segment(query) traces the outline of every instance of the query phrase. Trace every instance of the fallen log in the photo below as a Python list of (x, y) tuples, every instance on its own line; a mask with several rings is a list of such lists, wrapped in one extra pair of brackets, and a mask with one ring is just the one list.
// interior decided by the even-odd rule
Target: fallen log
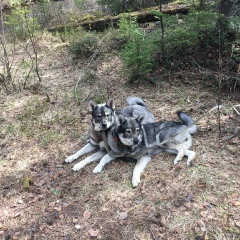
[[(123, 15), (124, 14), (121, 14), (117, 16), (107, 16), (101, 19), (89, 20), (81, 22), (77, 24), (58, 25), (51, 28), (46, 29), (51, 32), (62, 32), (66, 30), (71, 29), (81, 28), (87, 31), (103, 31), (108, 28), (111, 27), (116, 28), (118, 22)], [(149, 11), (143, 11), (139, 12), (134, 12), (129, 15), (134, 16), (135, 16), (138, 23), (140, 23), (155, 22), (159, 20), (155, 16), (155, 14)], [(187, 14), (190, 8), (189, 6), (183, 5), (178, 5), (177, 8), (163, 8), (162, 12), (165, 14), (173, 15), (178, 14)]]

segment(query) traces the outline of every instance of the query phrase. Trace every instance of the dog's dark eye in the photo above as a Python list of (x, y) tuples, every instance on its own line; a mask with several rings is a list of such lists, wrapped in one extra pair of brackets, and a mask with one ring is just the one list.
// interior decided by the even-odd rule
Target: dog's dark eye
[(131, 130), (129, 128), (128, 130), (127, 128), (126, 133), (131, 134)]
[(109, 117), (109, 114), (106, 114), (106, 117)]
[(100, 119), (101, 117), (101, 115), (97, 115), (96, 118)]
[(136, 132), (139, 132), (139, 128), (136, 128)]

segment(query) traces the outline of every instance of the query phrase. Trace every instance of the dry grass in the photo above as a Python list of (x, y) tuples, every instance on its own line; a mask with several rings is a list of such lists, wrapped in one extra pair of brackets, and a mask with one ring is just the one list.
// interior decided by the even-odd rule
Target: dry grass
[[(143, 98), (158, 120), (176, 119), (175, 112), (180, 109), (187, 111), (195, 118), (199, 117), (215, 104), (217, 96), (211, 91), (193, 83), (184, 84), (166, 80), (159, 87), (143, 84), (128, 86), (119, 70), (121, 63), (116, 55), (108, 56), (95, 64), (95, 69), (100, 79), (98, 84), (86, 81), (80, 81), (79, 90), (79, 102), (75, 102), (73, 92), (74, 84), (78, 77), (81, 66), (74, 67), (68, 56), (66, 46), (59, 43), (57, 39), (45, 37), (40, 46), (45, 60), (41, 62), (42, 76), (44, 80), (42, 89), (34, 92), (24, 91), (7, 95), (1, 90), (0, 103), (1, 107), (0, 180), (0, 207), (0, 235), (2, 239), (91, 239), (95, 232), (97, 239), (136, 239), (147, 240), (166, 239), (170, 240), (181, 239), (190, 239), (207, 234), (208, 239), (227, 240), (235, 240), (240, 239), (239, 227), (240, 223), (239, 164), (239, 138), (233, 139), (225, 148), (220, 146), (217, 114), (212, 114), (201, 121), (198, 133), (193, 136), (194, 144), (193, 149), (198, 153), (193, 167), (187, 168), (185, 161), (173, 166), (174, 156), (164, 153), (153, 158), (142, 175), (142, 181), (138, 188), (131, 189), (131, 176), (134, 165), (117, 160), (108, 165), (101, 174), (93, 175), (94, 163), (87, 166), (81, 171), (76, 173), (70, 172), (73, 164), (63, 165), (63, 160), (87, 142), (90, 117), (87, 113), (87, 102), (89, 98), (98, 99), (114, 96), (118, 107), (124, 106), (124, 102), (127, 96), (136, 95)], [(221, 113), (221, 138), (228, 136), (239, 127), (239, 117), (229, 108)], [(237, 103), (233, 96), (222, 96), (223, 103)]]

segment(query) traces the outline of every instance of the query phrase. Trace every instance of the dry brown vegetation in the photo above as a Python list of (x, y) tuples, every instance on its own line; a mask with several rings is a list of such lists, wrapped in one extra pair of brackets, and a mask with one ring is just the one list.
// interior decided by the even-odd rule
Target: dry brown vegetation
[[(194, 239), (199, 235), (203, 239), (234, 240), (240, 239), (240, 180), (239, 138), (234, 138), (225, 147), (220, 141), (239, 129), (239, 115), (229, 107), (221, 111), (220, 115), (216, 112), (203, 119), (199, 124), (199, 131), (193, 136), (194, 146), (197, 155), (193, 167), (187, 168), (185, 161), (173, 166), (174, 156), (164, 153), (155, 156), (148, 165), (141, 179), (141, 184), (134, 190), (131, 185), (131, 177), (134, 164), (117, 160), (106, 166), (101, 174), (93, 174), (94, 163), (87, 166), (81, 171), (76, 173), (71, 172), (74, 163), (63, 165), (63, 161), (87, 142), (90, 117), (87, 106), (88, 99), (106, 99), (110, 96), (114, 97), (119, 108), (125, 105), (126, 96), (134, 95), (142, 97), (158, 120), (169, 120), (176, 119), (175, 112), (180, 109), (189, 112), (195, 120), (216, 104), (217, 94), (201, 85), (201, 81), (190, 81), (186, 79), (180, 82), (170, 76), (158, 86), (140, 83), (129, 86), (120, 71), (121, 61), (116, 54), (106, 55), (91, 68), (99, 77), (98, 83), (83, 77), (79, 83), (78, 101), (74, 100), (73, 89), (85, 62), (73, 64), (68, 54), (67, 46), (61, 43), (59, 39), (45, 36), (38, 46), (44, 58), (40, 66), (43, 82), (40, 88), (7, 94), (1, 89), (0, 103), (1, 109), (0, 122), (1, 126), (0, 139), (0, 239), (7, 239), (102, 239), (153, 240), (164, 239), (169, 240)], [(239, 93), (229, 95), (221, 93), (222, 103), (233, 105), (239, 103)], [(22, 58), (24, 53), (17, 53), (17, 58)]]

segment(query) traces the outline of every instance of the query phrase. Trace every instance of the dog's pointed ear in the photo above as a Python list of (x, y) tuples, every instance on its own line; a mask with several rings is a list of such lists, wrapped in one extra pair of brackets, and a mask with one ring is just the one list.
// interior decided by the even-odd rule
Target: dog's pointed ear
[(123, 123), (127, 120), (121, 115), (119, 115), (119, 121), (121, 125)]
[(92, 112), (93, 112), (93, 111), (97, 105), (96, 103), (90, 100), (89, 103), (89, 111)]
[(108, 104), (106, 105), (113, 109), (115, 109), (115, 102), (113, 98), (109, 98), (106, 104)]
[(143, 115), (142, 113), (139, 117), (138, 116), (136, 120), (141, 124), (143, 124), (144, 119), (146, 115), (144, 112)]

